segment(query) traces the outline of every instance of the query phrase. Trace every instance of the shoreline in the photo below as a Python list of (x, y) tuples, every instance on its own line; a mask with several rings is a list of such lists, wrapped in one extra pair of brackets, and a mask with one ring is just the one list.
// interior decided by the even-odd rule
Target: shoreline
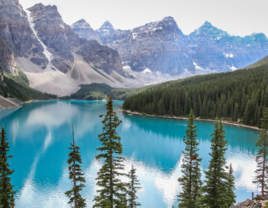
[[(136, 115), (149, 117), (164, 118), (180, 120), (186, 120), (189, 118), (185, 117), (169, 116), (163, 116), (153, 115), (142, 113), (144, 114), (137, 112), (133, 112), (129, 110), (125, 110), (120, 108), (119, 111), (121, 111), (121, 112), (133, 115)], [(247, 128), (259, 131), (263, 130), (262, 129), (257, 127), (252, 126), (248, 126), (243, 124), (234, 123), (222, 120), (223, 123), (226, 124), (235, 126), (240, 127)], [(209, 119), (201, 119), (198, 117), (194, 120), (200, 121), (215, 122), (217, 120)]]

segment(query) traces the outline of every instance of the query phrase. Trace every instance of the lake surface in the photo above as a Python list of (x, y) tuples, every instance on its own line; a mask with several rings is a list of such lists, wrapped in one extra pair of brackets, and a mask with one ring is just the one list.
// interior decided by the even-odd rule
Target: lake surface
[[(0, 123), (5, 127), (10, 145), (10, 154), (15, 156), (9, 160), (11, 166), (15, 171), (12, 176), (12, 183), (17, 191), (16, 198), (16, 208), (69, 208), (64, 192), (70, 189), (72, 183), (69, 179), (67, 162), (72, 133), (71, 125), (74, 124), (76, 144), (81, 147), (81, 151), (83, 163), (82, 168), (85, 174), (86, 184), (83, 195), (87, 200), (87, 207), (92, 207), (95, 193), (97, 188), (95, 179), (98, 171), (101, 166), (101, 162), (95, 160), (95, 156), (99, 152), (95, 149), (101, 146), (97, 135), (102, 132), (102, 118), (98, 118), (100, 114), (105, 114), (106, 108), (104, 101), (43, 101), (24, 104), (23, 108), (2, 110), (0, 114)], [(185, 147), (182, 139), (185, 134), (187, 121), (139, 116), (124, 114), (118, 110), (124, 102), (114, 100), (114, 108), (122, 122), (117, 131), (122, 139), (124, 157), (126, 157), (125, 168), (128, 173), (132, 164), (137, 168), (137, 172), (142, 188), (138, 193), (139, 201), (144, 208), (169, 208), (173, 205), (177, 206), (177, 196), (180, 191), (180, 187), (177, 180), (181, 175), (182, 152)], [(252, 183), (256, 166), (255, 157), (257, 150), (254, 145), (260, 132), (253, 130), (229, 125), (225, 125), (226, 137), (228, 141), (227, 162), (232, 164), (235, 172), (237, 203), (251, 197), (251, 192), (258, 193), (256, 185)], [(210, 141), (214, 126), (213, 122), (196, 121), (198, 129), (198, 139), (200, 143), (200, 155), (203, 159), (201, 169), (205, 171), (209, 163)]]

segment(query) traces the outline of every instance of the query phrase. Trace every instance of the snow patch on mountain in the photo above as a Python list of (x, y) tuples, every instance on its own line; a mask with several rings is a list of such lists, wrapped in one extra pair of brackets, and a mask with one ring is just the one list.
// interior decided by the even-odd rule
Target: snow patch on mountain
[(53, 55), (47, 50), (47, 46), (40, 40), (35, 29), (34, 28), (34, 24), (31, 17), (31, 12), (27, 10), (25, 11), (27, 14), (28, 20), (31, 28), (33, 32), (37, 39), (40, 43), (44, 49), (44, 52), (43, 52), (47, 59), (48, 59), (49, 63), (51, 63), (52, 58), (53, 60)]
[(201, 70), (205, 71), (206, 70), (196, 64), (197, 63), (193, 62), (194, 65), (196, 70), (199, 70), (197, 69)]
[(233, 58), (235, 56), (231, 53), (224, 53), (223, 51), (223, 53), (227, 59), (228, 57)]
[(152, 71), (148, 68), (145, 69), (145, 70), (140, 73), (147, 74), (152, 74)]
[(233, 64), (231, 68), (229, 65), (229, 68), (233, 71), (237, 70), (237, 69)]
[(134, 40), (137, 39), (137, 34), (135, 33), (132, 34)]
[(130, 71), (131, 71), (131, 67), (129, 66), (123, 66), (123, 69)]

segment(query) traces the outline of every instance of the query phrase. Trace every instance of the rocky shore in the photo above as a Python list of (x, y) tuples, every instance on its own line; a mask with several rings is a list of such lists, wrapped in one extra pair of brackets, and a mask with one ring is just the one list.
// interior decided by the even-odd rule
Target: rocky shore
[(252, 200), (248, 199), (243, 202), (241, 202), (236, 205), (233, 205), (229, 208), (260, 208), (265, 207), (265, 202), (266, 204), (267, 200)]
[(14, 98), (6, 98), (0, 95), (0, 109), (15, 108), (19, 108), (22, 106), (19, 104), (22, 104), (22, 102)]

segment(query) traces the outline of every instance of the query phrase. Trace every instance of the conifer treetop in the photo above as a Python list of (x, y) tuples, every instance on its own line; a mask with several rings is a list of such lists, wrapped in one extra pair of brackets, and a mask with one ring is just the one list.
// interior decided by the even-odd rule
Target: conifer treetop
[(178, 179), (182, 188), (182, 192), (178, 195), (179, 207), (182, 208), (194, 208), (199, 207), (200, 203), (201, 195), (201, 185), (202, 187), (201, 175), (200, 164), (202, 159), (199, 156), (198, 151), (198, 147), (199, 143), (197, 141), (197, 132), (196, 125), (194, 125), (194, 115), (193, 110), (191, 110), (189, 116), (186, 132), (186, 136), (184, 136), (183, 140), (186, 146), (184, 151), (182, 152), (184, 157), (183, 160), (182, 170), (183, 176)]

